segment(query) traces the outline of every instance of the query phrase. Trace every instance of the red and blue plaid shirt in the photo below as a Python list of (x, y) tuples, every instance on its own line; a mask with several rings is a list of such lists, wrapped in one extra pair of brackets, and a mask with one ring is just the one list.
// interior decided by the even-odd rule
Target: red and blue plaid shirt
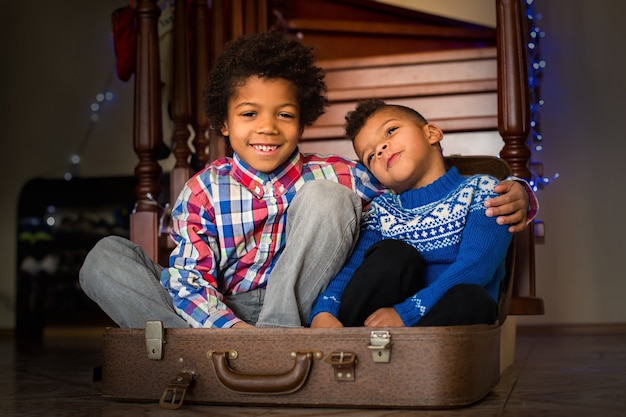
[(319, 179), (334, 181), (354, 190), (365, 205), (385, 190), (361, 164), (338, 156), (305, 155), (296, 152), (286, 164), (271, 174), (260, 173), (252, 169), (236, 156), (215, 161), (189, 180), (172, 208), (172, 237), (177, 245), (170, 256), (170, 267), (163, 270), (161, 284), (170, 291), (176, 311), (193, 327), (230, 327), (239, 320), (223, 301), (222, 297), (265, 287), (268, 277), (285, 245), (287, 210), (297, 191), (308, 181)]

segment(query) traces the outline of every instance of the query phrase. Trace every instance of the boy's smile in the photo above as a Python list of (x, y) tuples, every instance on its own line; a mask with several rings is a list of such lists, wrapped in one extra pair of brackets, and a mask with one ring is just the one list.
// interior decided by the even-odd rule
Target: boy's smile
[(271, 173), (287, 161), (297, 147), (301, 133), (299, 105), (297, 99), (297, 89), (290, 81), (283, 79), (270, 79), (253, 76), (245, 80), (245, 84), (236, 87), (235, 94), (229, 101), (227, 120), (221, 130), (224, 136), (228, 136), (234, 152), (247, 164), (254, 169), (264, 173)]
[(397, 159), (400, 157), (401, 152), (397, 152), (391, 155), (390, 155), (387, 161), (387, 167), (388, 169), (392, 167)]

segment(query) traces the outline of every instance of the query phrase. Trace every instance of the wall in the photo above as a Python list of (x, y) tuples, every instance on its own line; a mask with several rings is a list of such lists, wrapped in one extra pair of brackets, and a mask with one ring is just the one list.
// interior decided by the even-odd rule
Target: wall
[[(621, 255), (626, 226), (620, 217), (626, 204), (623, 184), (618, 187), (617, 178), (626, 156), (623, 134), (626, 88), (622, 75), (626, 67), (626, 50), (616, 44), (626, 33), (621, 17), (626, 11), (626, 3), (607, 0), (536, 0), (538, 11), (543, 13), (542, 26), (547, 35), (541, 42), (542, 52), (548, 64), (543, 77), (542, 95), (546, 102), (541, 111), (541, 125), (545, 140), (545, 150), (538, 155), (548, 173), (560, 172), (560, 179), (538, 193), (541, 203), (540, 219), (546, 223), (546, 243), (537, 246), (537, 292), (546, 302), (546, 316), (520, 318), (519, 323), (561, 324), (626, 323), (626, 308), (623, 303), (626, 287)], [(34, 0), (27, 2), (2, 2), (6, 20), (0, 27), (0, 41), (3, 63), (0, 67), (0, 153), (4, 158), (0, 168), (2, 204), (0, 210), (0, 259), (4, 272), (0, 277), (0, 329), (14, 326), (16, 214), (16, 205), (22, 183), (35, 176), (60, 177), (67, 171), (69, 156), (78, 149), (90, 124), (90, 104), (106, 84), (114, 65), (110, 31), (110, 13), (127, 2), (119, 0), (88, 2), (73, 0), (44, 1)], [(132, 151), (132, 83), (124, 83), (113, 78), (110, 88), (117, 93), (117, 100), (104, 108), (88, 139), (81, 166), (83, 176), (122, 175), (132, 174), (136, 161)], [(472, 5), (480, 8), (486, 0), (472, 0)], [(430, 0), (440, 4), (453, 0)]]
[(561, 177), (539, 194), (541, 201), (540, 218), (546, 222), (546, 243), (537, 246), (537, 291), (546, 300), (546, 317), (524, 318), (523, 323), (626, 323), (624, 298), (626, 294), (626, 275), (622, 261), (626, 223), (621, 219), (626, 203), (621, 171), (626, 157), (623, 122), (626, 115), (626, 83), (623, 75), (626, 68), (626, 50), (621, 44), (626, 31), (622, 18), (626, 12), (626, 3), (607, 0), (591, 2), (584, 0), (537, 0), (537, 10), (543, 14), (541, 26), (547, 34), (540, 44), (547, 63), (542, 82), (542, 95), (546, 102), (541, 111), (541, 125), (545, 140), (545, 150), (540, 153), (547, 174), (559, 172)]
[[(0, 209), (0, 264), (4, 267), (0, 278), (0, 328), (14, 327), (16, 254), (16, 212), (20, 189), (25, 182), (34, 177), (60, 178), (68, 171), (70, 156), (86, 143), (82, 157), (81, 172), (82, 176), (132, 175), (136, 161), (132, 148), (132, 83), (119, 82), (114, 75), (114, 60), (110, 21), (111, 12), (128, 2), (121, 0), (101, 0), (97, 1), (65, 0), (53, 1), (34, 0), (29, 2), (2, 1), (4, 20), (0, 28), (2, 63), (0, 67), (0, 83), (2, 91), (0, 95), (0, 154), (3, 160), (0, 169), (2, 203)], [(116, 93), (115, 101), (105, 104), (99, 114), (100, 120), (92, 125), (90, 105), (95, 101), (96, 94), (104, 90), (110, 78), (109, 88)]]
[(386, 3), (391, 5), (415, 9), (423, 12), (440, 15), (445, 17), (462, 20), (490, 27), (495, 27), (495, 0), (394, 0), (375, 0), (382, 3)]

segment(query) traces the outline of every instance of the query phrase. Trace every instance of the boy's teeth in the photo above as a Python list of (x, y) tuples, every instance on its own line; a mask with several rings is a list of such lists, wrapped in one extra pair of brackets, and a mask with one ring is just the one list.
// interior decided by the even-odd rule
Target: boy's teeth
[(278, 147), (276, 146), (258, 145), (254, 145), (254, 148), (265, 152), (271, 151), (276, 149)]

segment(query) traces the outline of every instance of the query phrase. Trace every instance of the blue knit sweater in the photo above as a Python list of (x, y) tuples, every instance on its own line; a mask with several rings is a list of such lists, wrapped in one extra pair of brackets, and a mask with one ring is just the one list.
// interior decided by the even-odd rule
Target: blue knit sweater
[(507, 226), (497, 224), (495, 219), (485, 216), (484, 200), (497, 195), (493, 190), (498, 180), (489, 176), (478, 175), (468, 178), (461, 176), (456, 168), (452, 168), (443, 176), (428, 186), (407, 191), (401, 194), (385, 194), (374, 199), (369, 209), (364, 215), (360, 236), (352, 255), (347, 263), (318, 298), (314, 306), (311, 317), (321, 312), (328, 312), (337, 316), (343, 291), (352, 276), (363, 260), (365, 251), (378, 241), (385, 239), (402, 240), (416, 247), (427, 263), (425, 275), (426, 287), (394, 307), (407, 327), (415, 325), (443, 295), (450, 288), (459, 284), (477, 284), (484, 287), (494, 300), (498, 300), (499, 286), (505, 272), (504, 261), (511, 237)]

